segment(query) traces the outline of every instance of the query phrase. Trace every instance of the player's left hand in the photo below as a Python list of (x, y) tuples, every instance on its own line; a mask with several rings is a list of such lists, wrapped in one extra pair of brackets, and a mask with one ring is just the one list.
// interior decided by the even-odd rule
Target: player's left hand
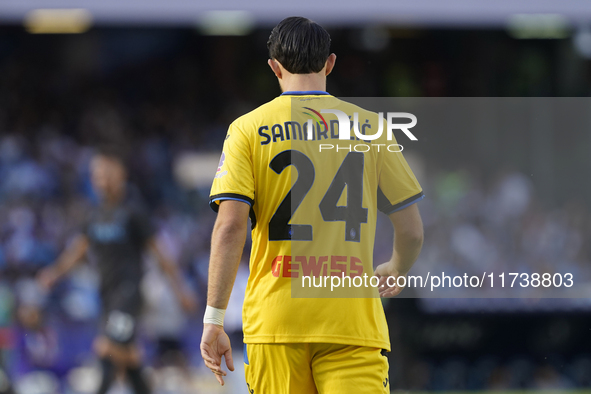
[(228, 374), (221, 369), (221, 362), (222, 356), (224, 356), (227, 368), (231, 371), (234, 371), (234, 367), (230, 342), (228, 335), (224, 331), (222, 326), (211, 324), (204, 324), (203, 334), (200, 347), (202, 356), (207, 367), (211, 369), (219, 383), (224, 386), (224, 379), (222, 378)]
[[(394, 264), (390, 261), (378, 266), (373, 274), (379, 278), (379, 283), (378, 288), (380, 297), (384, 298), (397, 296), (404, 288), (404, 286), (397, 286), (397, 278), (401, 276), (406, 276), (406, 274), (399, 273), (394, 267)], [(394, 286), (388, 286), (388, 277), (392, 277), (389, 282)]]

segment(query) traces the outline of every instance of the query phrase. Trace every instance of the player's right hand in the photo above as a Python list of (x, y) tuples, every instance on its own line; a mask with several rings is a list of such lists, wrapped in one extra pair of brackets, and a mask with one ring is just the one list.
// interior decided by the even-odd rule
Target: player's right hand
[(203, 334), (200, 347), (202, 356), (207, 367), (211, 369), (219, 383), (223, 386), (224, 384), (223, 376), (228, 374), (221, 369), (221, 362), (222, 356), (224, 356), (227, 368), (231, 371), (234, 371), (234, 367), (230, 342), (228, 335), (224, 331), (222, 326), (211, 324), (204, 324)]

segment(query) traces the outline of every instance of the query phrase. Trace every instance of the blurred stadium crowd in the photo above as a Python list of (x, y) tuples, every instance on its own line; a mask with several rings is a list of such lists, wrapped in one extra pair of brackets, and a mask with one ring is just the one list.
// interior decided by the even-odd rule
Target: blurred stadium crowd
[[(102, 35), (61, 41), (48, 37), (7, 39), (8, 32), (0, 33), (0, 254), (0, 363), (21, 394), (91, 393), (98, 377), (90, 346), (99, 316), (97, 277), (90, 265), (85, 265), (49, 295), (41, 293), (33, 279), (40, 268), (51, 263), (76, 231), (86, 209), (97, 200), (90, 187), (88, 168), (93, 146), (105, 141), (124, 145), (129, 153), (132, 188), (146, 204), (159, 231), (159, 240), (177, 263), (204, 304), (210, 233), (215, 217), (207, 205), (208, 187), (191, 187), (180, 181), (177, 170), (184, 155), (219, 153), (227, 125), (236, 117), (279, 93), (270, 74), (265, 68), (265, 52), (258, 39), (203, 39), (173, 32), (126, 33), (107, 31)], [(452, 274), (491, 271), (552, 271), (558, 266), (577, 275), (589, 277), (591, 223), (587, 206), (579, 195), (553, 207), (537, 195), (532, 179), (521, 170), (499, 170), (484, 178), (477, 164), (455, 169), (416, 152), (407, 155), (428, 196), (420, 205), (426, 232), (424, 250), (417, 265), (425, 271), (446, 269)], [(418, 390), (557, 388), (590, 387), (591, 357), (578, 353), (558, 366), (529, 358), (499, 359), (482, 356), (467, 361), (408, 354), (400, 360), (391, 360), (394, 370), (405, 368), (408, 378), (391, 386)], [(194, 316), (184, 316), (165, 280), (147, 258), (145, 280), (146, 312), (140, 335), (152, 370), (159, 393), (214, 392), (209, 374), (202, 377), (199, 350), (201, 310)], [(334, 94), (424, 96), (499, 94), (499, 90), (487, 90), (487, 75), (473, 71), (461, 79), (460, 71), (446, 72), (446, 61), (460, 63), (460, 59), (435, 61), (414, 56), (418, 71), (399, 60), (377, 70), (364, 59), (363, 48), (348, 52), (344, 49), (332, 83)], [(514, 75), (526, 72), (518, 67), (500, 72), (508, 72), (505, 94), (557, 94), (550, 76), (552, 65), (544, 50), (527, 52), (536, 72), (520, 79)], [(467, 305), (433, 299), (419, 305), (423, 310), (440, 312), (524, 310), (509, 300), (485, 300)], [(377, 236), (376, 261), (389, 258), (392, 230), (383, 219)], [(236, 344), (240, 344), (240, 295), (238, 290), (225, 323), (234, 330)], [(400, 317), (393, 299), (387, 309), (392, 321)], [(237, 290), (242, 289), (248, 273), (244, 265), (239, 274)], [(370, 57), (375, 64), (388, 59), (378, 53)], [(579, 310), (589, 306), (579, 302), (567, 307)], [(564, 310), (565, 304), (558, 304), (545, 309)], [(468, 61), (478, 67), (479, 57)], [(0, 371), (0, 394), (4, 379)], [(578, 85), (577, 95), (586, 91)]]

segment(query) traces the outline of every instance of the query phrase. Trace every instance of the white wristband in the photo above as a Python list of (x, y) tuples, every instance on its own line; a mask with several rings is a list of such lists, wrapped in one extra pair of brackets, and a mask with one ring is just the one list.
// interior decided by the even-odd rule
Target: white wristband
[(224, 315), (225, 315), (226, 310), (224, 309), (220, 309), (209, 306), (206, 306), (206, 308), (204, 316), (204, 321), (203, 319), (204, 324), (213, 324), (223, 326)]

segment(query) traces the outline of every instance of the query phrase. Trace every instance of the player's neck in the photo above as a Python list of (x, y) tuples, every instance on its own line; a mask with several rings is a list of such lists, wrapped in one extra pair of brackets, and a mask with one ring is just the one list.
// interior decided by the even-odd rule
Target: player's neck
[(292, 74), (285, 77), (281, 82), (281, 87), (284, 92), (295, 91), (326, 91), (326, 76), (318, 74)]
[(107, 207), (112, 208), (116, 207), (122, 203), (124, 197), (124, 193), (120, 192), (116, 193), (114, 193), (105, 195), (104, 194), (103, 199), (102, 203)]

